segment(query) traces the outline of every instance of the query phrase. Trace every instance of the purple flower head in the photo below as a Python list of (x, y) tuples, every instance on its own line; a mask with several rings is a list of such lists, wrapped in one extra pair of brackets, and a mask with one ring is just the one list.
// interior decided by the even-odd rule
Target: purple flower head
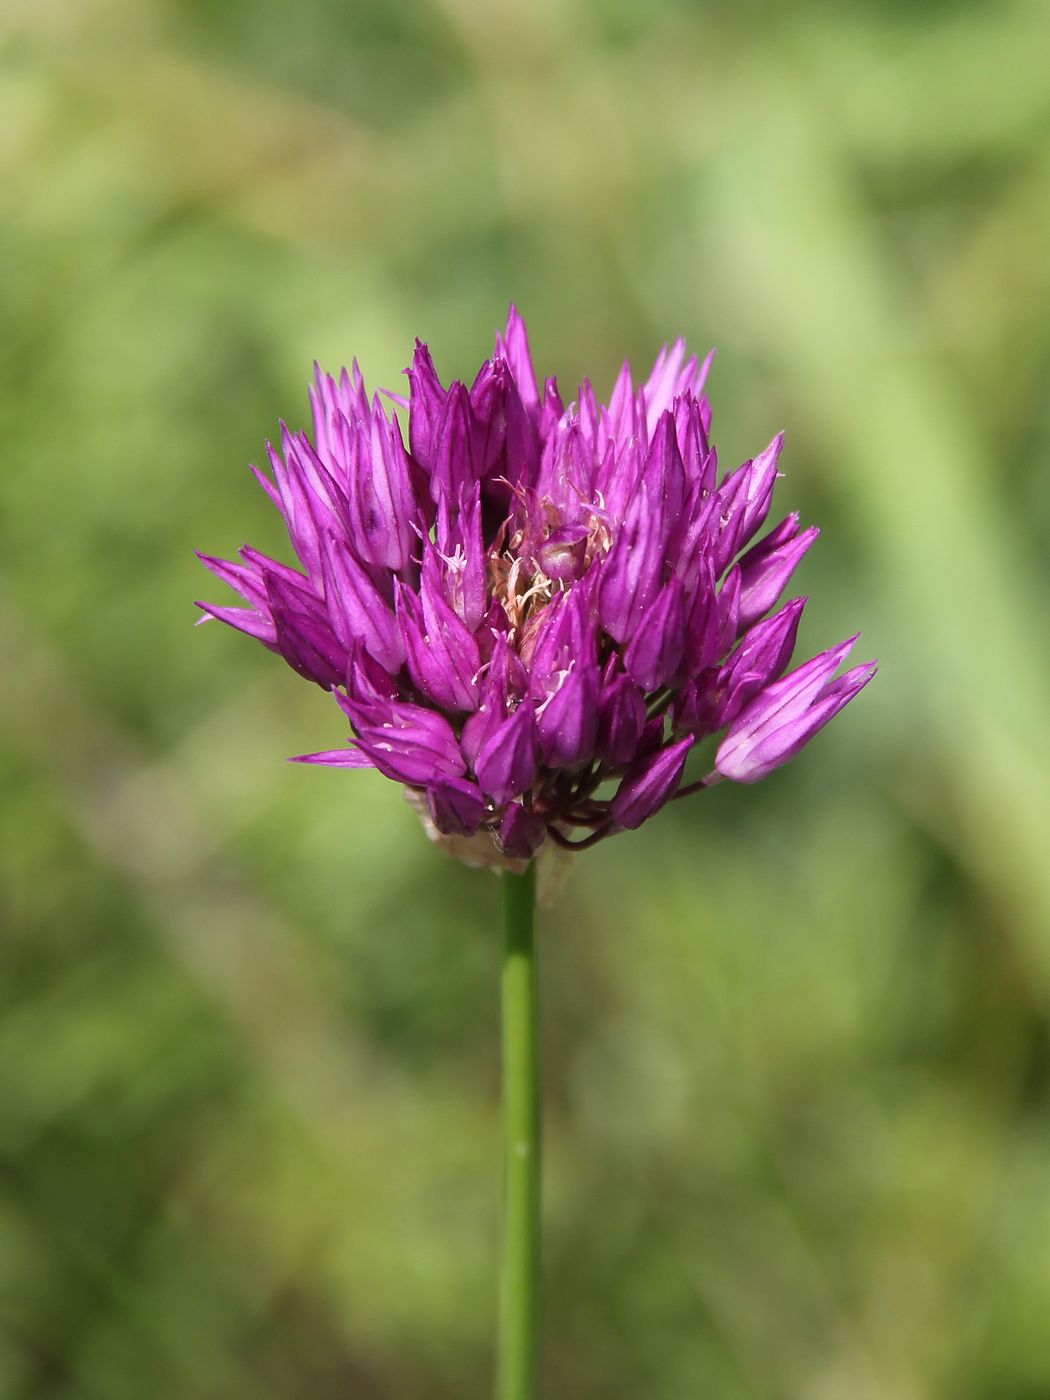
[[(432, 830), (459, 850), (484, 842), (493, 860), (528, 860), (548, 839), (575, 848), (640, 825), (672, 798), (723, 779), (753, 783), (794, 756), (872, 677), (871, 662), (835, 676), (853, 641), (831, 648), (787, 674), (805, 599), (779, 604), (789, 579), (818, 533), (791, 515), (757, 540), (769, 513), (783, 439), (778, 435), (765, 450), (719, 480), (705, 382), (711, 360), (688, 357), (682, 340), (661, 351), (648, 378), (638, 385), (625, 363), (606, 406), (586, 381), (566, 408), (553, 379), (536, 378), (524, 321), (513, 307), (505, 330), (472, 384), (442, 384), (427, 346), (416, 342), (407, 395), (369, 396), (357, 364), (336, 379), (317, 369), (312, 387), (313, 435), (281, 428), (281, 451), (268, 447), (272, 475), (255, 474), (286, 523), (298, 570), (245, 547), (238, 563), (200, 555), (207, 568), (242, 597), (246, 607), (199, 605), (204, 613), (256, 638), (301, 674), (335, 695), (353, 730), (347, 747), (304, 756), (304, 763), (373, 768), (404, 785)], [(722, 733), (712, 774), (682, 789), (685, 764), (701, 740)]]

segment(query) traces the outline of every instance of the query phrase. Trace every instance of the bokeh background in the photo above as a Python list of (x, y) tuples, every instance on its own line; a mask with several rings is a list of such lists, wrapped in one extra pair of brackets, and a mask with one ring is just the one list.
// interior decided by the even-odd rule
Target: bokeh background
[(442, 376), (473, 373), (513, 297), (526, 312), (540, 369), (607, 388), (625, 354), (640, 368), (675, 333), (719, 350), (711, 386), (721, 460), (731, 466), (788, 429), (779, 501), (826, 531), (798, 577), (811, 600), (801, 644), (809, 654), (861, 626), (881, 677), (797, 763), (756, 789), (721, 788), (584, 857), (542, 931), (546, 1097), (546, 1395), (571, 1400), (1041, 1400), (1050, 1395), (1050, 658), (1048, 631), (1050, 284), (1050, 8), (1043, 3), (689, 4), (682, 0), (423, 0), (410, 4), (200, 0), (5, 0), (0, 17), (0, 295), (2, 822), (0, 840), (0, 1395), (16, 1400), (464, 1399), (490, 1390), (498, 1180), (495, 881), (452, 865), (426, 843), (396, 787), (373, 775), (293, 768), (284, 756), (342, 741), (338, 711), (263, 650), (217, 626), (194, 631), (193, 597), (219, 595), (190, 550), (288, 549), (247, 469), (282, 416), (303, 423), (310, 366), (360, 359), (371, 383), (397, 386), (416, 334), (431, 341)]

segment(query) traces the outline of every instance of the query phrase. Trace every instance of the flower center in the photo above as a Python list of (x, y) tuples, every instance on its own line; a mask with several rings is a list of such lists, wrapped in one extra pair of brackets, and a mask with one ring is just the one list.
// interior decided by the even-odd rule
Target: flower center
[(491, 597), (498, 599), (512, 628), (517, 632), (530, 619), (547, 607), (558, 584), (535, 566), (532, 560), (527, 561), (514, 551), (513, 542), (511, 548), (500, 552), (494, 551), (488, 555)]

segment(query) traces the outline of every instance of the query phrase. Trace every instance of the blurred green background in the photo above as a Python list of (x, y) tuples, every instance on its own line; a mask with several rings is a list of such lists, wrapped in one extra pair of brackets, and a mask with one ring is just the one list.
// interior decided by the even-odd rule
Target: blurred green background
[(245, 470), (281, 417), (302, 424), (312, 359), (334, 369), (357, 354), (371, 383), (397, 387), (415, 335), (429, 339), (442, 375), (473, 374), (513, 296), (528, 316), (537, 363), (570, 390), (584, 373), (606, 389), (624, 354), (640, 369), (673, 334), (720, 350), (710, 388), (722, 461), (731, 466), (788, 429), (780, 503), (826, 531), (798, 578), (812, 598), (800, 646), (809, 654), (861, 626), (881, 677), (798, 762), (756, 789), (720, 788), (581, 858), (561, 904), (543, 916), (548, 1331), (545, 1394), (570, 1400), (1041, 1400), (1050, 1395), (1050, 664), (1048, 619), (1050, 290), (1050, 6), (1032, 4), (687, 4), (682, 0), (428, 0), (403, 5), (247, 0), (5, 0), (0, 26), (3, 823), (0, 835), (0, 1395), (18, 1400), (462, 1399), (489, 1393), (498, 1187), (495, 881), (443, 861), (394, 787), (375, 775), (292, 768), (284, 756), (342, 741), (337, 708), (246, 638), (194, 623), (193, 597), (220, 597), (190, 550), (287, 549), (276, 518)]

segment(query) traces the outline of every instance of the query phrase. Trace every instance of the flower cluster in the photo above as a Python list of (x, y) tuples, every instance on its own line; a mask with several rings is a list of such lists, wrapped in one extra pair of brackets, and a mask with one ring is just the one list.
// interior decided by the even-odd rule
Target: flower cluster
[[(243, 597), (248, 608), (199, 605), (207, 614), (255, 637), (335, 697), (353, 728), (349, 747), (306, 756), (304, 762), (376, 769), (410, 789), (440, 834), (489, 840), (508, 858), (530, 858), (547, 838), (577, 848), (644, 822), (670, 799), (722, 779), (753, 783), (795, 755), (872, 677), (873, 662), (835, 676), (855, 638), (831, 648), (786, 675), (805, 598), (771, 611), (817, 532), (790, 515), (754, 544), (770, 506), (782, 438), (719, 481), (704, 384), (710, 361), (687, 357), (683, 341), (663, 350), (640, 388), (625, 364), (605, 406), (586, 381), (566, 408), (553, 378), (539, 388), (522, 319), (512, 307), (505, 331), (472, 384), (441, 385), (427, 347), (417, 342), (406, 396), (368, 397), (357, 364), (337, 380), (318, 370), (310, 392), (315, 435), (282, 429), (281, 452), (268, 448), (273, 478), (255, 469), (260, 483), (284, 518), (301, 571), (245, 547), (236, 563), (201, 555), (208, 568)], [(724, 731), (711, 774), (682, 788), (686, 760), (697, 741)], [(395, 408), (407, 414), (407, 447)]]

